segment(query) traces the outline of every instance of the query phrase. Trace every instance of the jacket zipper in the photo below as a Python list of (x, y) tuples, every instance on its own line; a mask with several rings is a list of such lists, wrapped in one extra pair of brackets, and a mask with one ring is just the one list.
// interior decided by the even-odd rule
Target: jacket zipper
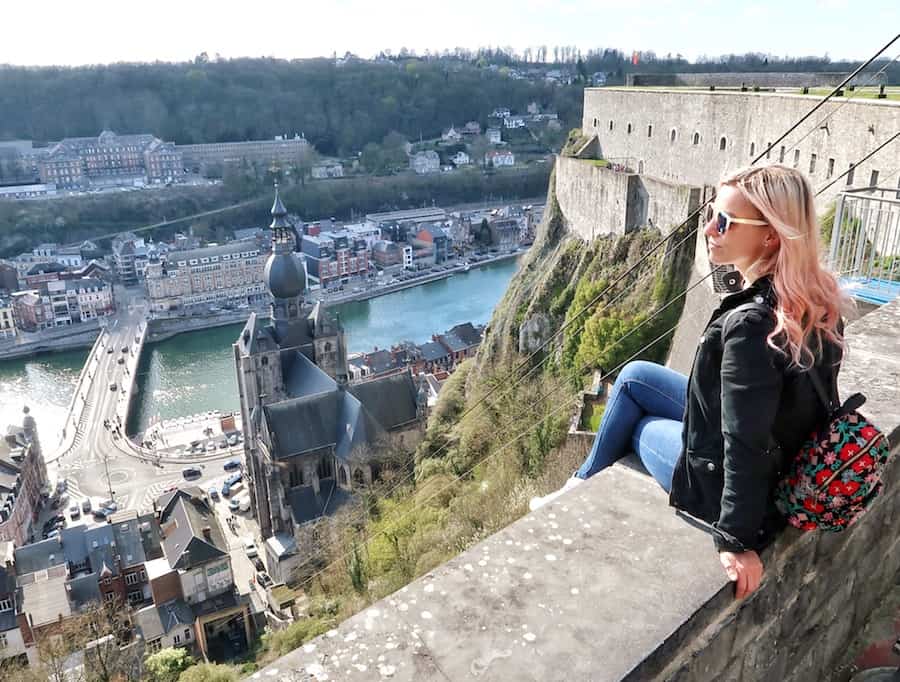
[(876, 438), (871, 441), (858, 453), (848, 460), (823, 483), (819, 488), (819, 492), (823, 493), (827, 493), (827, 489), (831, 482), (846, 469), (867, 453), (881, 438)]

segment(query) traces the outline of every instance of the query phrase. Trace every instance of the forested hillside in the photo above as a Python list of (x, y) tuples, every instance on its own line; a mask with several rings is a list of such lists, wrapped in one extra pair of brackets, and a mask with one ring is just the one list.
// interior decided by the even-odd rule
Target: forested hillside
[(199, 59), (192, 63), (119, 64), (72, 68), (0, 67), (0, 139), (56, 140), (69, 136), (92, 136), (107, 128), (120, 133), (148, 132), (180, 144), (269, 138), (281, 134), (303, 133), (320, 153), (345, 155), (359, 151), (368, 142), (381, 140), (393, 130), (413, 139), (438, 136), (443, 128), (475, 120), (485, 124), (493, 108), (501, 106), (522, 112), (532, 100), (557, 112), (568, 128), (579, 123), (582, 98), (581, 87), (511, 79), (500, 72), (460, 62), (416, 60), (374, 62), (354, 60), (338, 66), (332, 59), (295, 60), (243, 59), (216, 61)]

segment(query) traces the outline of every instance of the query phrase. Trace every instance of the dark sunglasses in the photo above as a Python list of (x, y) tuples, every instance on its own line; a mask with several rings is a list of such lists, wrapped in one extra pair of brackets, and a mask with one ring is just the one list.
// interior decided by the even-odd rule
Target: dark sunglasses
[(762, 226), (768, 224), (766, 221), (734, 217), (727, 213), (721, 210), (717, 210), (715, 214), (716, 225), (717, 231), (719, 235), (724, 235), (733, 223), (745, 224)]

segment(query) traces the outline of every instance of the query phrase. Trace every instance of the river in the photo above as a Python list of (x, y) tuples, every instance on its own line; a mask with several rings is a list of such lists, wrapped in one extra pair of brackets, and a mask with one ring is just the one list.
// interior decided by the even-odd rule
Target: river
[[(404, 339), (420, 343), (456, 324), (468, 321), (478, 324), (487, 322), (518, 266), (518, 260), (507, 260), (457, 274), (452, 277), (367, 300), (336, 305), (332, 310), (338, 314), (346, 330), (349, 352), (356, 352), (388, 347)], [(140, 401), (138, 405), (137, 424), (142, 430), (155, 416), (164, 419), (210, 410), (232, 411), (239, 409), (231, 346), (243, 325), (236, 325), (184, 334), (145, 347), (139, 378)], [(42, 443), (51, 450), (58, 440), (65, 412), (87, 352), (83, 350), (18, 361), (0, 361), (0, 429), (11, 423), (20, 423), (22, 406), (28, 404), (37, 420)]]

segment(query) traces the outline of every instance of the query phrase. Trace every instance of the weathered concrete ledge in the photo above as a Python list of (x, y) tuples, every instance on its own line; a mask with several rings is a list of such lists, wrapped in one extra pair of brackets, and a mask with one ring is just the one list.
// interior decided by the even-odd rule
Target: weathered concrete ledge
[[(709, 536), (680, 520), (667, 505), (666, 495), (651, 479), (626, 462), (602, 472), (549, 506), (530, 514), (251, 677), (266, 680), (624, 680), (807, 680), (824, 678), (895, 579), (900, 568), (900, 536), (894, 526), (900, 504), (900, 463), (894, 460), (885, 474), (885, 492), (858, 525), (843, 533), (800, 533), (790, 528), (763, 556), (767, 574), (760, 589), (750, 599), (736, 603)], [(852, 351), (841, 373), (842, 396), (863, 389), (870, 399), (863, 411), (895, 439), (900, 433), (900, 305), (898, 301), (868, 315), (847, 330)]]

